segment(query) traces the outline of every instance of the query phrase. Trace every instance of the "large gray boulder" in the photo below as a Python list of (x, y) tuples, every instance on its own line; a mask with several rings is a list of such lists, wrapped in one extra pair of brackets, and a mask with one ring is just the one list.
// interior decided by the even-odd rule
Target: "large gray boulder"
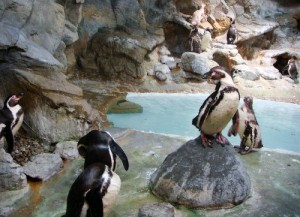
[(189, 72), (190, 72), (201, 75), (209, 71), (212, 67), (220, 65), (218, 63), (213, 60), (212, 61), (212, 57), (211, 53), (205, 52), (198, 54), (199, 53), (190, 52), (186, 52), (182, 54), (181, 59), (181, 65), (183, 70)]
[(46, 180), (53, 176), (60, 171), (63, 167), (63, 162), (61, 158), (58, 154), (43, 153), (32, 157), (31, 161), (27, 162), (24, 166), (24, 173), (28, 176), (32, 178), (42, 180)]
[(223, 147), (215, 143), (213, 144), (213, 148), (203, 148), (201, 144), (201, 140), (197, 138), (186, 143), (176, 151), (167, 156), (162, 165), (152, 175), (150, 181), (150, 188), (153, 193), (162, 199), (171, 203), (185, 206), (189, 208), (227, 208), (241, 203), (249, 197), (251, 189), (251, 185), (250, 178), (243, 164), (236, 154), (235, 149), (230, 145)]
[(0, 192), (9, 191), (21, 190), (27, 187), (27, 180), (25, 175), (23, 172), (23, 168), (19, 165), (13, 162), (11, 155), (5, 152), (4, 149), (0, 148)]
[(91, 41), (90, 52), (95, 53), (95, 57), (91, 58), (96, 60), (96, 64), (98, 67), (99, 71), (104, 78), (129, 80), (134, 79), (141, 79), (145, 74), (145, 73), (141, 65), (143, 63), (145, 56), (159, 44), (163, 42), (164, 38), (162, 37), (154, 37), (146, 36), (142, 37), (139, 35), (130, 35), (122, 31), (117, 31), (103, 30), (94, 35)]

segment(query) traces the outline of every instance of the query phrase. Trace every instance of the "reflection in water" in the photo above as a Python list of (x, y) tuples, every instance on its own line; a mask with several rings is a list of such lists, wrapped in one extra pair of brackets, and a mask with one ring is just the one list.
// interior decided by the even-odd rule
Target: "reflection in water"
[(19, 209), (12, 215), (10, 215), (11, 217), (16, 216), (20, 216), (18, 217), (25, 216), (31, 216), (31, 215), (36, 208), (41, 202), (42, 201), (42, 197), (40, 193), (41, 185), (42, 187), (42, 182), (38, 181), (30, 180), (28, 180), (28, 183), (30, 187), (29, 194), (25, 200), (27, 200), (27, 203)]

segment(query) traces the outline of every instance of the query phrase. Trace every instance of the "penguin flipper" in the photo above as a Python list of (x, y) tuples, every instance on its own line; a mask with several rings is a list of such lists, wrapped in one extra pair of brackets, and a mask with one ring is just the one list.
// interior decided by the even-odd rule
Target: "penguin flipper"
[(232, 120), (232, 125), (229, 130), (228, 133), (229, 138), (231, 135), (236, 136), (239, 128), (239, 112), (237, 109), (237, 111), (233, 117)]
[(215, 106), (218, 90), (215, 90), (204, 102), (200, 108), (199, 111), (198, 115), (192, 120), (192, 124), (198, 128), (200, 131), (204, 122), (207, 118), (209, 114), (210, 114), (212, 110)]
[(12, 131), (10, 127), (10, 124), (6, 126), (4, 130), (4, 136), (6, 140), (8, 148), (7, 147), (7, 152), (10, 153), (12, 153), (14, 146), (14, 137)]
[(125, 169), (126, 170), (128, 170), (129, 166), (128, 158), (127, 157), (125, 153), (121, 147), (116, 143), (114, 139), (113, 140), (111, 144), (110, 143), (111, 151), (115, 154), (120, 158)]
[(246, 143), (249, 137), (250, 135), (251, 137), (252, 128), (249, 124), (249, 122), (247, 122), (245, 131), (244, 132), (243, 138), (242, 138), (240, 146), (240, 154), (246, 154), (250, 152), (251, 152), (252, 148), (253, 148), (253, 144), (252, 143), (247, 151), (246, 148)]
[(89, 206), (88, 210), (87, 211), (87, 217), (95, 217), (95, 216), (99, 217), (103, 217), (103, 204), (101, 190), (101, 185), (100, 185), (97, 187), (92, 189), (86, 194), (86, 198), (85, 198)]

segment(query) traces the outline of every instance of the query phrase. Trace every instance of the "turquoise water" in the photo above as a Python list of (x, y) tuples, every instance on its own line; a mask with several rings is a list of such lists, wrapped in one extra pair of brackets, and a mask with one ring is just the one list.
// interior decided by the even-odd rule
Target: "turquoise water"
[[(199, 136), (199, 131), (191, 124), (192, 120), (198, 113), (200, 107), (208, 95), (202, 94), (158, 94), (154, 93), (148, 94), (139, 94), (133, 93), (127, 95), (127, 100), (140, 104), (143, 108), (143, 113), (125, 114), (108, 114), (108, 119), (116, 127), (120, 127), (165, 134), (169, 134), (189, 137), (193, 138)], [(299, 123), (300, 117), (300, 106), (295, 104), (254, 99), (254, 108), (257, 119), (262, 131), (262, 137), (264, 148), (286, 150), (300, 153), (300, 127)], [(227, 137), (232, 144), (239, 145), (241, 139), (238, 137)], [(223, 130), (223, 135), (226, 136), (231, 123)]]

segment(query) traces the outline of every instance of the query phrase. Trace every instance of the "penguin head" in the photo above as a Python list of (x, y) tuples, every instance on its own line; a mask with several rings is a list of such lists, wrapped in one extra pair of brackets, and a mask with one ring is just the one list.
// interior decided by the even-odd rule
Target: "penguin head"
[(6, 98), (4, 105), (4, 109), (5, 108), (11, 109), (19, 104), (19, 102), (23, 96), (23, 93), (21, 93), (14, 95), (10, 95), (10, 96)]
[(204, 33), (208, 33), (206, 32), (212, 33), (212, 29), (208, 27), (206, 28)]
[(226, 77), (226, 74), (229, 75), (225, 68), (221, 66), (216, 66), (212, 68), (211, 67), (210, 71), (209, 71), (204, 74), (203, 73), (202, 79), (209, 79), (218, 81), (221, 80), (221, 79)]
[(116, 165), (115, 161), (117, 155), (121, 160), (126, 171), (129, 167), (128, 159), (125, 153), (122, 149), (108, 132), (104, 131), (92, 130), (78, 141), (77, 148), (79, 153), (85, 160), (85, 166), (91, 165), (89, 164), (93, 163), (100, 162), (108, 166), (114, 171)]
[(253, 110), (253, 98), (249, 96), (245, 97), (244, 98), (244, 102), (248, 109)]

